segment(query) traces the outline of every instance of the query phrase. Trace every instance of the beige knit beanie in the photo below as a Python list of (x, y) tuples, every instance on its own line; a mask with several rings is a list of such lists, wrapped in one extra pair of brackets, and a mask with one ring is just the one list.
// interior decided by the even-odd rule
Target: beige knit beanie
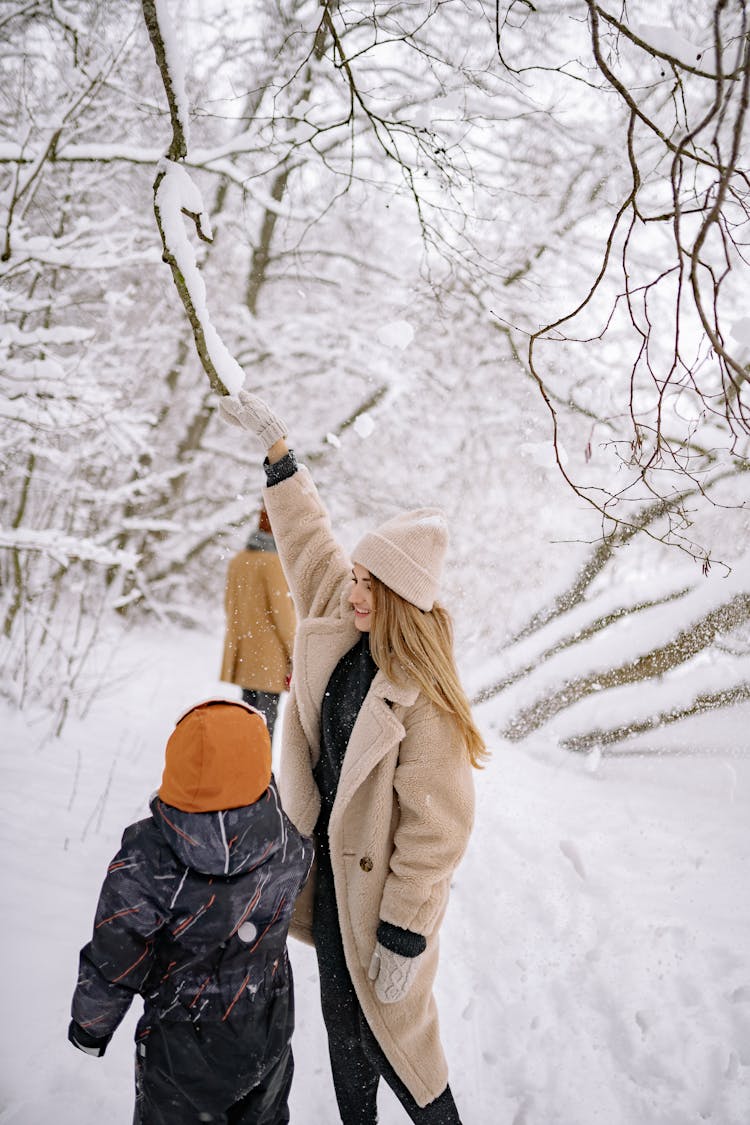
[(432, 609), (438, 590), (442, 566), (448, 543), (447, 523), (443, 512), (436, 508), (423, 508), (399, 514), (362, 538), (352, 553), (352, 560), (363, 567), (403, 598), (426, 612)]

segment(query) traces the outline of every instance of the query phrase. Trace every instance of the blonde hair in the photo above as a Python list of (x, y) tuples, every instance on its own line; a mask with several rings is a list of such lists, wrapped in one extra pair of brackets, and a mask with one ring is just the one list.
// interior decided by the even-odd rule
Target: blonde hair
[(371, 587), (373, 594), (373, 610), (370, 634), (370, 647), (374, 661), (390, 680), (399, 679), (401, 669), (441, 711), (448, 713), (454, 721), (463, 740), (471, 766), (480, 769), (490, 754), (472, 717), (470, 705), (459, 679), (453, 652), (453, 630), (450, 616), (445, 608), (436, 603), (430, 611), (424, 611), (404, 599), (371, 574)]

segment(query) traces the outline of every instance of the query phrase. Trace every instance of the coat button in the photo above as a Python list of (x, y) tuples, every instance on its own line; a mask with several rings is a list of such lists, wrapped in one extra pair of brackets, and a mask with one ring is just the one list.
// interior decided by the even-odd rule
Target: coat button
[(365, 856), (360, 859), (360, 867), (363, 871), (368, 872), (372, 871), (373, 867), (372, 859), (369, 856)]

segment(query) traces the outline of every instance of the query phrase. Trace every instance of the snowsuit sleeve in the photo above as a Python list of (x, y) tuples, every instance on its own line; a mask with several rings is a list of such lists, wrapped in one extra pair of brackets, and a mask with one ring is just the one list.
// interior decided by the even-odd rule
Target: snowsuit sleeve
[(333, 535), (328, 514), (307, 469), (301, 466), (294, 474), (264, 490), (264, 497), (278, 551), (299, 618), (324, 616), (335, 611), (341, 596), (342, 584), (350, 574), (351, 562)]
[(154, 890), (154, 876), (141, 845), (141, 837), (147, 821), (128, 827), (123, 837), (121, 849), (110, 864), (102, 887), (96, 912), (92, 940), (81, 950), (78, 977), (71, 1008), (72, 1019), (92, 1035), (102, 1038), (111, 1035), (124, 1017), (135, 995), (140, 993), (153, 966), (155, 938), (165, 919), (165, 912)]
[(381, 921), (428, 937), (441, 920), (448, 900), (451, 878), (468, 844), (474, 816), (474, 793), (472, 769), (453, 719), (425, 700), (406, 721), (406, 733), (399, 750), (399, 760), (393, 782), (399, 811), (388, 875), (384, 887), (380, 911)]

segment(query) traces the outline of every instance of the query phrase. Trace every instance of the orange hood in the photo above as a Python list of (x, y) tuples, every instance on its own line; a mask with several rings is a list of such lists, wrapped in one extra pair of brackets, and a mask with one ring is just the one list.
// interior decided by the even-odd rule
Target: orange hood
[(186, 812), (210, 812), (236, 808), (254, 803), (267, 789), (271, 779), (271, 745), (265, 722), (262, 716), (244, 703), (217, 699), (198, 704), (179, 719), (167, 744), (163, 776), (158, 795), (164, 803)]

